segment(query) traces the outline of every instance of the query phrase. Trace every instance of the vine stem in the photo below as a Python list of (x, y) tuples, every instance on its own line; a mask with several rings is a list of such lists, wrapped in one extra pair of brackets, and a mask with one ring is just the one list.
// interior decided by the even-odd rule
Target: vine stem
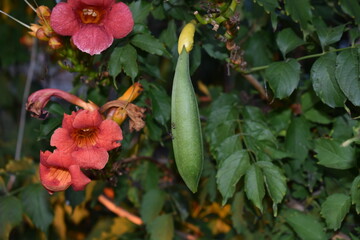
[[(98, 198), (99, 202), (103, 204), (107, 209), (121, 217), (123, 217), (127, 219), (131, 222), (139, 226), (144, 224), (144, 223), (141, 218), (133, 214), (118, 206), (112, 201), (103, 195), (100, 195)], [(180, 231), (175, 231), (176, 234), (182, 238), (186, 240), (194, 240), (198, 239), (197, 237)]]
[(15, 154), (15, 160), (20, 160), (22, 148), (24, 133), (26, 117), (26, 110), (25, 106), (26, 106), (27, 99), (29, 95), (31, 84), (35, 70), (36, 63), (37, 47), (37, 39), (35, 38), (31, 49), (30, 64), (27, 72), (27, 76), (23, 94), (22, 104), (21, 109), (19, 125), (17, 140)]
[[(296, 61), (300, 61), (308, 59), (320, 57), (328, 53), (335, 52), (340, 52), (348, 49), (355, 48), (359, 47), (360, 45), (354, 45), (352, 46), (338, 49), (334, 49), (327, 51), (325, 51), (321, 53), (314, 54), (301, 57), (295, 59)], [(246, 71), (241, 71), (240, 69), (236, 69), (243, 74), (248, 74), (259, 71), (267, 69), (269, 66), (270, 65), (265, 65), (263, 66), (254, 67)]]

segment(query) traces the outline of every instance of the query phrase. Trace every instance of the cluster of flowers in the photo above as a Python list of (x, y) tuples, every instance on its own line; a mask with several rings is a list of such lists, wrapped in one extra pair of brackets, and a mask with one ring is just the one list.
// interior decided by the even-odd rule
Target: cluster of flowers
[(62, 122), (62, 126), (54, 131), (50, 141), (50, 145), (56, 148), (53, 152), (47, 151), (40, 151), (40, 180), (49, 193), (66, 190), (70, 185), (75, 190), (82, 190), (91, 180), (83, 173), (81, 169), (103, 169), (107, 163), (109, 158), (108, 151), (119, 147), (122, 139), (122, 131), (119, 125), (124, 121), (127, 116), (130, 118), (130, 130), (139, 130), (144, 127), (144, 109), (130, 103), (133, 100), (142, 92), (142, 87), (140, 83), (135, 83), (118, 99), (107, 103), (100, 108), (92, 102), (86, 102), (72, 94), (56, 89), (45, 89), (35, 92), (29, 96), (26, 107), (28, 111), (32, 111), (34, 117), (45, 118), (49, 114), (43, 109), (53, 96), (61, 98), (82, 108), (82, 109), (72, 112), (71, 115), (65, 114)]
[(63, 47), (63, 42), (60, 36), (71, 36), (71, 43), (77, 47), (78, 49), (91, 55), (99, 54), (110, 46), (115, 38), (117, 39), (125, 37), (132, 31), (134, 24), (132, 14), (128, 6), (121, 2), (115, 2), (115, 0), (69, 0), (66, 2), (60, 2), (51, 10), (45, 6), (40, 6), (36, 9), (30, 5), (31, 8), (36, 12), (38, 19), (38, 24), (31, 24), (31, 26), (21, 22), (1, 10), (0, 13), (5, 14), (30, 30), (30, 35), (48, 43), (51, 48), (56, 49)]

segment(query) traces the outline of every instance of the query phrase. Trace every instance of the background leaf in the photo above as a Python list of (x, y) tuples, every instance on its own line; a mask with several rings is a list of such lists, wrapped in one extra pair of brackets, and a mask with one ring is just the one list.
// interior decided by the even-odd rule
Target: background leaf
[(318, 154), (316, 156), (319, 160), (318, 164), (331, 168), (338, 169), (348, 169), (353, 167), (355, 163), (355, 149), (350, 146), (345, 147), (341, 146), (341, 143), (335, 140), (327, 139), (318, 139), (315, 143), (315, 150)]
[(51, 223), (53, 219), (53, 213), (50, 211), (48, 199), (48, 194), (41, 184), (32, 184), (27, 186), (20, 194), (24, 209), (24, 212), (28, 215), (35, 225), (39, 228), (44, 232), (47, 232), (48, 228)]
[(137, 47), (151, 54), (155, 54), (161, 56), (165, 55), (169, 55), (163, 43), (161, 43), (158, 39), (151, 35), (146, 33), (141, 33), (143, 34), (138, 34), (133, 37), (131, 41), (132, 44)]
[(335, 230), (339, 229), (343, 220), (348, 212), (350, 208), (351, 203), (350, 196), (343, 194), (342, 194), (336, 193), (338, 194), (333, 194), (329, 196), (321, 206), (321, 215), (325, 218), (328, 228)]
[(162, 209), (165, 201), (165, 196), (164, 192), (158, 189), (153, 189), (146, 192), (146, 193), (143, 197), (142, 204), (141, 202), (140, 214), (143, 221), (147, 224), (151, 223), (158, 215)]
[(303, 45), (305, 43), (302, 39), (297, 36), (291, 28), (286, 28), (279, 32), (276, 38), (276, 41), (279, 48), (282, 53), (282, 54), (285, 59), (285, 55), (289, 52), (293, 50), (299, 46)]
[(299, 22), (300, 25), (303, 30), (309, 30), (311, 25), (312, 16), (311, 5), (309, 0), (304, 0), (300, 1), (296, 0), (286, 0), (285, 3), (285, 9), (287, 14), (293, 19), (297, 22)]
[(351, 199), (353, 205), (354, 203), (356, 210), (356, 211), (359, 215), (360, 213), (360, 176), (357, 176), (353, 181), (351, 187)]
[(360, 74), (360, 48), (353, 48), (355, 49), (350, 49), (342, 51), (336, 58), (336, 70), (335, 75), (338, 83), (343, 92), (348, 99), (356, 106), (360, 106), (360, 95), (359, 91), (360, 87), (360, 82), (359, 78)]
[(323, 48), (329, 45), (337, 42), (341, 39), (345, 26), (346, 25), (339, 25), (339, 26), (332, 28), (325, 27), (321, 27), (317, 28), (317, 32), (322, 48)]
[(277, 62), (271, 63), (265, 72), (265, 76), (266, 76), (269, 82), (270, 86), (274, 93), (276, 97), (281, 99), (289, 96), (295, 89), (298, 85), (300, 78), (300, 65), (295, 59), (291, 59), (283, 62)]
[(109, 62), (109, 73), (115, 78), (123, 69), (125, 73), (125, 74), (129, 76), (133, 79), (138, 75), (137, 53), (135, 49), (135, 48), (128, 44), (127, 45), (120, 47), (115, 48), (111, 55)]
[(153, 240), (172, 240), (174, 236), (174, 228), (173, 217), (169, 214), (165, 214), (160, 216), (159, 216), (152, 222), (148, 225), (148, 230), (150, 233), (150, 239)]
[(17, 198), (13, 196), (4, 196), (0, 197), (0, 213), (1, 211), (0, 218), (0, 238), (5, 239), (9, 239), (10, 232), (12, 228), (21, 222), (23, 209), (22, 205), (18, 198)]
[(309, 214), (307, 214), (300, 212), (296, 210), (287, 210), (285, 213), (285, 218), (287, 222), (294, 230), (299, 237), (304, 240), (310, 240), (308, 239), (317, 240), (324, 240), (328, 239), (324, 231), (324, 227), (322, 223), (315, 217)]
[(311, 78), (313, 85), (314, 90), (321, 100), (325, 103), (331, 107), (343, 107), (346, 98), (340, 88), (338, 83), (335, 78), (336, 58), (336, 53), (329, 53), (316, 60), (311, 69)]

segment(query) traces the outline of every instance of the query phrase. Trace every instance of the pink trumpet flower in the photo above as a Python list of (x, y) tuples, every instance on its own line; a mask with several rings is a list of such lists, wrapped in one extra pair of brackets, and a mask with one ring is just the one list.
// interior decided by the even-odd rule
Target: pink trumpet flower
[[(70, 162), (73, 161), (82, 168), (91, 169), (102, 169), (107, 163), (109, 156), (107, 151), (111, 150), (120, 146), (119, 140), (120, 142), (122, 139), (122, 131), (118, 124), (110, 119), (104, 120), (98, 110), (80, 110), (69, 115), (65, 114), (62, 124), (62, 128), (58, 128), (51, 137), (50, 144), (59, 150), (55, 151), (51, 157), (49, 157), (48, 162), (51, 166), (63, 167), (66, 161)], [(69, 160), (63, 157), (67, 155), (65, 154), (69, 154)], [(65, 159), (59, 162), (58, 159)], [(65, 164), (66, 168), (69, 164)]]
[(128, 6), (121, 2), (117, 3), (113, 0), (69, 0), (66, 2), (59, 2), (53, 9), (50, 18), (50, 25), (57, 34), (65, 36), (70, 36), (75, 46), (82, 51), (92, 55), (99, 54), (106, 49), (112, 44), (114, 38), (122, 38), (129, 34), (132, 30), (134, 25), (132, 14)]

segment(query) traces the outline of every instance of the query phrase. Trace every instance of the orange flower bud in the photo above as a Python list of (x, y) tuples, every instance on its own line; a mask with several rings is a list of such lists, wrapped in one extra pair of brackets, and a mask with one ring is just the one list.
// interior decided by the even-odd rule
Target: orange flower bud
[(49, 39), (43, 27), (40, 27), (36, 32), (36, 38), (38, 38), (40, 40), (44, 41), (48, 41)]
[(61, 39), (58, 36), (54, 36), (50, 38), (48, 44), (51, 48), (55, 50), (60, 48), (63, 47), (63, 44)]
[(47, 6), (39, 6), (36, 10), (37, 15), (39, 18), (39, 22), (43, 25), (47, 23), (49, 23), (50, 19), (51, 11)]

